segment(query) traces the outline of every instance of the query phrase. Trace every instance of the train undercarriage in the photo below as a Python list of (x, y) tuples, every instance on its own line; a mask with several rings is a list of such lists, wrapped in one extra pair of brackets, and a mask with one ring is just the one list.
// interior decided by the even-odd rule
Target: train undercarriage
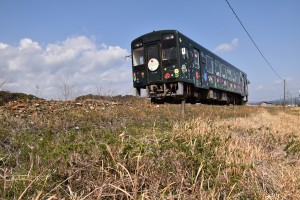
[[(159, 104), (164, 103), (180, 103), (183, 101), (194, 104), (195, 103), (217, 104), (226, 105), (232, 104), (235, 105), (241, 105), (248, 101), (247, 96), (244, 97), (239, 94), (212, 88), (207, 89), (194, 87), (194, 85), (189, 83), (178, 82), (176, 83), (172, 83), (154, 84), (147, 86), (146, 90), (147, 92), (147, 97), (151, 98), (151, 102)], [(137, 87), (137, 96), (141, 96), (141, 89)]]

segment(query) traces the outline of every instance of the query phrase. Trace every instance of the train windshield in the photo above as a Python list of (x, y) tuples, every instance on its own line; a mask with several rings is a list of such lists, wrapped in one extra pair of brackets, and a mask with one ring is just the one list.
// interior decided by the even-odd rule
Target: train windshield
[(144, 63), (144, 47), (139, 47), (141, 48), (133, 49), (132, 55), (133, 53), (133, 66), (143, 65)]
[(162, 43), (162, 60), (168, 60), (168, 61), (172, 60), (176, 60), (177, 58), (176, 43), (176, 39), (174, 34), (166, 34), (161, 38), (163, 38)]
[(177, 48), (173, 47), (168, 49), (163, 49), (162, 52), (162, 59), (165, 60), (173, 60), (177, 58), (176, 49)]

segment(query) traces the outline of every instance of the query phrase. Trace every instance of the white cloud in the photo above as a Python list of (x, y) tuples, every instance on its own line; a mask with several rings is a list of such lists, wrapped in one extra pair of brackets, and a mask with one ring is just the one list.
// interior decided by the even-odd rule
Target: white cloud
[(32, 49), (30, 48), (35, 49), (41, 49), (41, 48), (37, 42), (33, 42), (32, 40), (28, 38), (25, 38), (21, 40), (20, 43), (19, 49), (21, 50), (28, 49)]
[[(7, 85), (7, 90), (33, 94), (37, 94), (44, 98), (50, 99), (57, 98), (59, 92), (63, 81), (68, 81), (76, 84), (79, 95), (87, 93), (87, 88), (95, 87), (109, 82), (116, 86), (117, 94), (122, 94), (132, 88), (131, 69), (130, 64), (126, 63), (125, 56), (129, 54), (127, 50), (117, 46), (111, 46), (104, 44), (99, 45), (93, 40), (85, 36), (72, 36), (61, 42), (46, 44), (43, 49), (38, 43), (28, 38), (22, 39), (18, 47), (14, 47), (0, 42), (0, 71), (3, 76), (8, 77), (10, 81)], [(88, 92), (93, 93), (94, 91)]]
[(223, 43), (217, 46), (213, 51), (216, 52), (227, 52), (235, 50), (238, 46), (239, 44), (239, 40), (238, 38), (234, 38), (231, 42), (232, 43), (227, 44), (229, 43)]
[(0, 44), (0, 50), (3, 49), (7, 48), (9, 46), (7, 44), (1, 43)]
[(46, 63), (52, 65), (56, 65), (59, 63), (68, 61), (76, 59), (77, 56), (80, 56), (80, 54), (86, 51), (97, 51), (95, 44), (88, 38), (84, 36), (77, 36), (79, 37), (75, 37), (67, 38), (64, 42), (56, 44), (48, 44), (43, 54)]

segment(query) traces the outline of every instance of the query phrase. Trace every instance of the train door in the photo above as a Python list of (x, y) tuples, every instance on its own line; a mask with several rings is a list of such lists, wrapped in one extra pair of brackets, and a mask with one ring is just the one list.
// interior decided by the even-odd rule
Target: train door
[(146, 47), (146, 51), (147, 53), (146, 58), (146, 62), (148, 69), (148, 83), (153, 83), (162, 82), (162, 75), (160, 53), (160, 43), (154, 43), (156, 44), (151, 44), (147, 46)]

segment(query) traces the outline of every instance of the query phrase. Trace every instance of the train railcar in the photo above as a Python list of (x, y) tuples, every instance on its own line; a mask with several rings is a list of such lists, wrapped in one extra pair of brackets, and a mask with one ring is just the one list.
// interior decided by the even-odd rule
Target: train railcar
[(234, 104), (242, 104), (248, 101), (248, 85), (247, 74), (232, 65), (213, 53), (176, 30), (163, 30), (159, 31), (154, 31), (134, 39), (131, 44), (133, 83), (137, 96), (141, 96), (141, 89), (146, 89), (148, 97), (154, 102), (159, 103), (184, 101), (193, 103), (202, 102)]

